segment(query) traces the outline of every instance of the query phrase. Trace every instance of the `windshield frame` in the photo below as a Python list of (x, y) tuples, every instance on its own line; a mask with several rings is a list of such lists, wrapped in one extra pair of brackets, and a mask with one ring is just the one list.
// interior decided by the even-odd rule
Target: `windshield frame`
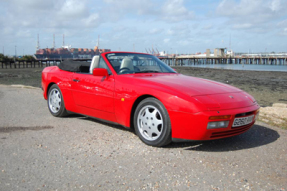
[(163, 62), (160, 59), (153, 55), (140, 53), (118, 52), (110, 52), (104, 54), (105, 57), (108, 61), (110, 65), (118, 75), (129, 74), (133, 74), (154, 73), (177, 73), (177, 72), (173, 70), (173, 69)]

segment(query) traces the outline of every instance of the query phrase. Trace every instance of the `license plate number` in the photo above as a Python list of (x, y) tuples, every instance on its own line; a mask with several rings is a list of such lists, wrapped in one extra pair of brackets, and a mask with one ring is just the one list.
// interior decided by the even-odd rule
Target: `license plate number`
[(251, 115), (251, 116), (239, 118), (235, 118), (233, 123), (232, 127), (237, 127), (246, 125), (252, 123), (254, 116), (255, 115)]

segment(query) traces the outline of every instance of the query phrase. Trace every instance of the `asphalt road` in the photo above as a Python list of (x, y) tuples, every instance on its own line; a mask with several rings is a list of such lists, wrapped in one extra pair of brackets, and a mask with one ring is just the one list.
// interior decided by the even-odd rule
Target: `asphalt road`
[(277, 190), (287, 190), (287, 131), (257, 122), (247, 133), (235, 137), (214, 141), (182, 143), (174, 143), (164, 148), (149, 147), (142, 143), (134, 133), (119, 126), (105, 124), (93, 119), (76, 115), (65, 118), (55, 118), (49, 113), (46, 102), (43, 98), (41, 89), (22, 88), (0, 85), (0, 190), (144, 190)]

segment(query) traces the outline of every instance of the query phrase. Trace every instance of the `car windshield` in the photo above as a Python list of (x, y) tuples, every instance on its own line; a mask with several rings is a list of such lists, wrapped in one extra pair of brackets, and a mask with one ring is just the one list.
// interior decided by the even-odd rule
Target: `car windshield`
[(106, 57), (111, 64), (114, 69), (117, 73), (118, 74), (122, 74), (141, 73), (176, 73), (173, 69), (168, 66), (156, 57), (152, 55), (143, 54), (129, 53), (111, 53), (106, 55)]

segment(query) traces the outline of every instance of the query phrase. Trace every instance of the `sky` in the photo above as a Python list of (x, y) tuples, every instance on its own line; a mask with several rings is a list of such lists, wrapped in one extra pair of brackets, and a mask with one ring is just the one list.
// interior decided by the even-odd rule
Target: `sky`
[(188, 54), (207, 51), (205, 49), (224, 48), (231, 49), (235, 52), (248, 52), (252, 53), (265, 52), (287, 52), (287, 0), (100, 0), (0, 0), (0, 53), (11, 55), (20, 55), (34, 54), (36, 50), (37, 37), (39, 33), (40, 48), (51, 48), (53, 44), (53, 33), (55, 37), (55, 44), (57, 49), (63, 45), (63, 33), (65, 37), (65, 45), (70, 45), (75, 48), (94, 48), (100, 35), (99, 47), (119, 51), (129, 51), (144, 52), (152, 48), (169, 53)]

